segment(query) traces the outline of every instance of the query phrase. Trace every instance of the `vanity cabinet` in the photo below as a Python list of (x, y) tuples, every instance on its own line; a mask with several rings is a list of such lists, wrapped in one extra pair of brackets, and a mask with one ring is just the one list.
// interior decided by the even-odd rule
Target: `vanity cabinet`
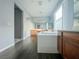
[(62, 51), (63, 45), (63, 32), (58, 32), (58, 42), (57, 40), (58, 44), (58, 50), (60, 54), (63, 54), (63, 49)]
[[(59, 31), (61, 32), (61, 36), (60, 37), (62, 38), (58, 38), (58, 43), (59, 41), (58, 46), (58, 50), (60, 54), (63, 54), (61, 55), (65, 58), (63, 59), (79, 59), (79, 32), (75, 32), (67, 31)], [(61, 42), (60, 43), (60, 41), (61, 41)], [(62, 46), (62, 47), (61, 48), (61, 46)], [(62, 51), (62, 52), (61, 53), (61, 51)]]

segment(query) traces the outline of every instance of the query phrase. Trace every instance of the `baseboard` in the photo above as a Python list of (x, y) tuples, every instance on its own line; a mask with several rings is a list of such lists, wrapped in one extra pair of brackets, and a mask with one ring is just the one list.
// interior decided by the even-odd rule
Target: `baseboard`
[(2, 49), (0, 49), (0, 53), (4, 51), (13, 46), (14, 46), (14, 42), (13, 44), (11, 44), (6, 47)]
[(32, 35), (29, 34), (22, 39), (24, 40)]
[[(15, 45), (13, 44), (15, 44), (21, 41), (22, 40), (20, 40), (16, 42), (12, 44), (11, 44), (6, 47), (2, 49), (0, 49), (0, 53), (4, 51), (13, 46)], [(29, 35), (25, 37), (24, 36), (24, 40), (29, 37), (31, 36)]]
[(23, 40), (20, 39), (16, 41), (15, 44)]

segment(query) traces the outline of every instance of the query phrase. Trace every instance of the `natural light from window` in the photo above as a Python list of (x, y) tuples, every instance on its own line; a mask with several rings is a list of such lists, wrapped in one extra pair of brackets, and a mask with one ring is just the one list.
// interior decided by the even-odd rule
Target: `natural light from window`
[(62, 18), (62, 5), (57, 11), (55, 14), (55, 20), (57, 20), (61, 18)]

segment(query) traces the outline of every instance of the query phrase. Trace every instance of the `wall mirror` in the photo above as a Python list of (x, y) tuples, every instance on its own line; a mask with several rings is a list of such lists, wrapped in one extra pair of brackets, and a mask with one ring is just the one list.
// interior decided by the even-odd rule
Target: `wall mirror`
[(74, 0), (74, 23), (73, 26), (74, 24), (74, 29), (79, 30), (79, 0)]

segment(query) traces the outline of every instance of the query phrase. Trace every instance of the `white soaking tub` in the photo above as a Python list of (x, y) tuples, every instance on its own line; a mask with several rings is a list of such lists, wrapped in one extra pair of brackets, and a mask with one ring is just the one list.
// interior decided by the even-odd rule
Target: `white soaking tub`
[(40, 32), (39, 34), (38, 32), (37, 43), (37, 52), (40, 53), (58, 53), (57, 48), (57, 32)]

